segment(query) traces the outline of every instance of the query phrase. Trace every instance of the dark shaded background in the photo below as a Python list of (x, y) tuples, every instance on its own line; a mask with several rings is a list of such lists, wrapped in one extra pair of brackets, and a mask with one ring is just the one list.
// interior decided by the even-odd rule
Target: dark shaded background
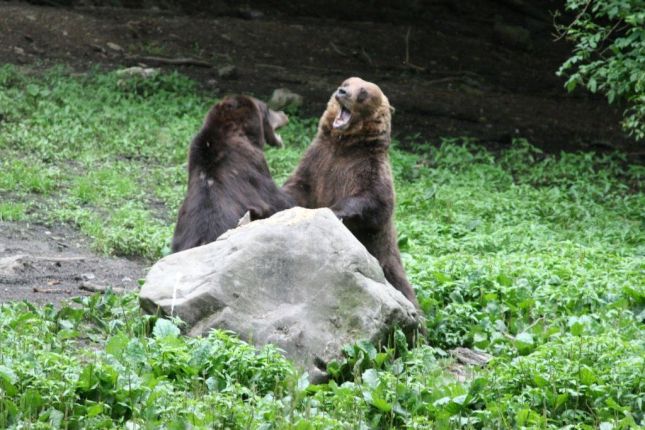
[[(267, 99), (275, 88), (285, 87), (304, 96), (303, 115), (320, 116), (331, 91), (345, 78), (356, 75), (379, 84), (397, 110), (394, 121), (394, 134), (403, 137), (414, 135), (438, 144), (441, 137), (471, 136), (492, 147), (508, 146), (515, 137), (524, 137), (547, 151), (572, 150), (625, 150), (635, 157), (643, 156), (638, 146), (620, 130), (621, 106), (609, 106), (604, 98), (581, 90), (568, 95), (563, 87), (564, 79), (554, 75), (560, 64), (572, 53), (568, 42), (555, 40), (552, 11), (562, 9), (563, 1), (544, 0), (418, 1), (323, 1), (283, 2), (275, 0), (240, 2), (231, 1), (139, 0), (104, 1), (78, 0), (28, 2), (0, 2), (0, 62), (18, 64), (26, 68), (40, 69), (64, 62), (80, 73), (95, 65), (108, 69), (134, 65), (159, 66), (166, 70), (178, 70), (198, 80), (204, 91), (217, 95), (244, 91)], [(206, 61), (214, 67), (162, 65), (141, 58), (153, 55), (167, 58), (190, 57)], [(234, 73), (221, 74), (225, 66), (234, 66)]]

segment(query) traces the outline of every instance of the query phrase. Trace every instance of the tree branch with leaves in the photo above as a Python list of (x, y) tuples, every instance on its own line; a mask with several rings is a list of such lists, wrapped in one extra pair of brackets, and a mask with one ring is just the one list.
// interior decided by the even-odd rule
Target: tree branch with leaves
[(555, 24), (560, 36), (573, 42), (575, 46), (571, 57), (564, 62), (557, 73), (568, 78), (564, 86), (571, 92), (578, 86), (583, 86), (593, 93), (601, 93), (606, 95), (610, 104), (616, 102), (624, 102), (626, 107), (623, 116), (622, 127), (638, 140), (645, 139), (645, 0), (566, 0), (565, 9), (576, 16), (568, 25)]

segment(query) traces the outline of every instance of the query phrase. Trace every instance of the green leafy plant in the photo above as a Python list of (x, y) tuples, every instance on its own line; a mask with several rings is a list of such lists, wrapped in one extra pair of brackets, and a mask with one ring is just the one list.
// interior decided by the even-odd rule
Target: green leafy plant
[(569, 91), (573, 91), (577, 85), (583, 85), (593, 93), (599, 92), (606, 95), (609, 102), (626, 101), (623, 128), (638, 139), (645, 139), (645, 2), (641, 0), (566, 0), (565, 9), (576, 15), (570, 24), (557, 26), (562, 36), (574, 42), (575, 46), (573, 54), (559, 69), (558, 74), (569, 76), (565, 86)]
[[(315, 386), (273, 347), (256, 349), (229, 333), (218, 331), (198, 340), (180, 334), (180, 322), (142, 314), (135, 294), (86, 296), (59, 307), (14, 303), (0, 303), (0, 428), (21, 429), (247, 428), (251, 429), (444, 428), (497, 429), (529, 428), (632, 429), (644, 427), (645, 287), (643, 260), (645, 250), (643, 166), (629, 164), (623, 154), (546, 154), (519, 138), (508, 149), (492, 152), (471, 139), (449, 138), (435, 146), (412, 138), (412, 153), (392, 147), (391, 156), (397, 191), (396, 226), (405, 267), (427, 320), (427, 344), (409, 347), (399, 332), (386, 346), (360, 342), (346, 347), (344, 356), (328, 364), (331, 382)], [(0, 221), (67, 222), (90, 236), (98, 253), (135, 255), (151, 261), (161, 256), (172, 234), (175, 213), (185, 193), (186, 148), (211, 102), (199, 94), (193, 82), (180, 75), (160, 75), (152, 81), (120, 84), (118, 75), (96, 72), (73, 78), (60, 68), (35, 77), (6, 66), (0, 68), (0, 100), (12, 100), (12, 108), (0, 125)], [(289, 175), (316, 131), (316, 120), (293, 116), (281, 132), (286, 148), (266, 150), (268, 163), (279, 183)], [(483, 350), (495, 357), (486, 368), (460, 366), (449, 352), (458, 345)]]

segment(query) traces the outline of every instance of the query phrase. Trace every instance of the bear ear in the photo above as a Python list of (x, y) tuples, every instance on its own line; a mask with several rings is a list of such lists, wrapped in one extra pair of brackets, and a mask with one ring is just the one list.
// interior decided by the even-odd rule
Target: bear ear
[(253, 100), (259, 111), (262, 123), (262, 130), (264, 141), (267, 145), (278, 147), (283, 147), (283, 142), (281, 136), (275, 131), (279, 128), (287, 124), (288, 122), (288, 117), (284, 112), (271, 110), (265, 103), (257, 99), (253, 99)]
[(268, 108), (267, 119), (269, 124), (273, 130), (275, 130), (287, 124), (289, 120), (287, 115), (282, 111), (274, 111)]
[(389, 109), (391, 114), (393, 115), (396, 111), (396, 109), (392, 106), (390, 104)]
[(279, 128), (288, 123), (288, 116), (282, 111), (277, 111), (277, 112), (267, 108), (266, 112), (263, 116), (263, 123), (264, 135), (266, 143), (272, 146), (279, 147), (283, 147), (283, 142), (281, 136), (275, 131)]

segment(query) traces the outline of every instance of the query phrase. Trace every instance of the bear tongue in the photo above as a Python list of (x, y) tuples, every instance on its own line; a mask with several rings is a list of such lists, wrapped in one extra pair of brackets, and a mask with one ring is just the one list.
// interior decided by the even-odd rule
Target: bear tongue
[(348, 125), (351, 118), (351, 112), (347, 109), (345, 107), (341, 107), (341, 109), (339, 113), (336, 117), (333, 123), (333, 127), (336, 128), (341, 128), (341, 129), (347, 126)]

